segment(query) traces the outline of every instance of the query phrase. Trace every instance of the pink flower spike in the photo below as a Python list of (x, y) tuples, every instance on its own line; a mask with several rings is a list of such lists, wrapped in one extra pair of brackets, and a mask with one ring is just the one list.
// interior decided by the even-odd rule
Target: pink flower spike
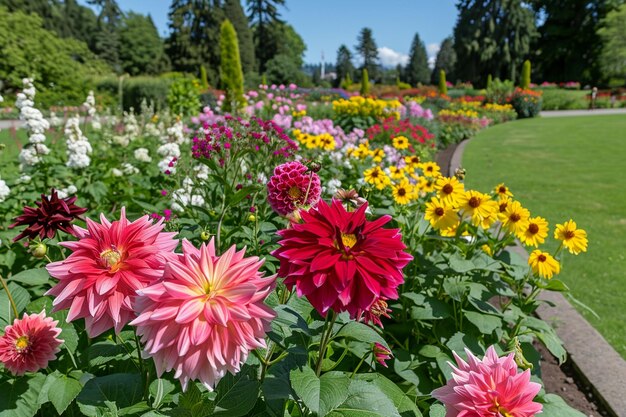
[(236, 374), (247, 359), (251, 350), (266, 347), (264, 338), (272, 320), (276, 316), (275, 312), (262, 303), (275, 286), (275, 276), (265, 278), (259, 270), (264, 261), (256, 257), (244, 257), (245, 249), (237, 252), (234, 245), (220, 256), (216, 256), (214, 242), (212, 238), (208, 245), (204, 244), (198, 250), (189, 241), (183, 240), (183, 253), (166, 265), (163, 280), (137, 292), (140, 296), (137, 304), (139, 315), (131, 324), (136, 326), (144, 346), (143, 357), (153, 357), (158, 376), (174, 369), (174, 377), (180, 380), (184, 391), (191, 380), (200, 380), (210, 391), (226, 373)]
[(4, 335), (0, 337), (0, 360), (9, 371), (15, 375), (20, 376), (27, 372), (35, 372), (48, 366), (48, 362), (56, 359), (56, 355), (63, 340), (57, 339), (62, 330), (57, 325), (58, 321), (46, 316), (45, 311), (40, 313), (28, 315), (24, 313), (22, 319), (15, 318), (13, 325), (7, 325), (4, 330)]
[(490, 346), (487, 351), (482, 361), (476, 357), (467, 349), (468, 363), (454, 353), (458, 368), (450, 364), (453, 370), (453, 375), (446, 385), (433, 391), (432, 396), (445, 404), (447, 412), (445, 417), (460, 417), (464, 416), (485, 417), (511, 416), (518, 417), (532, 417), (541, 412), (542, 405), (532, 401), (541, 388), (540, 384), (530, 381), (530, 369), (519, 373), (514, 358), (514, 353), (499, 358), (493, 346)]
[(88, 335), (93, 338), (113, 327), (118, 334), (125, 325), (135, 317), (135, 303), (136, 291), (161, 280), (166, 260), (176, 258), (174, 251), (179, 241), (173, 238), (176, 233), (163, 232), (163, 218), (154, 225), (147, 215), (133, 222), (126, 219), (125, 209), (122, 208), (120, 220), (110, 222), (101, 214), (101, 225), (87, 218), (87, 229), (75, 227), (79, 240), (60, 243), (74, 252), (67, 259), (48, 264), (47, 269), (51, 276), (60, 281), (45, 294), (55, 296), (53, 311), (69, 309), (68, 321), (84, 318)]
[(373, 348), (373, 353), (376, 360), (379, 364), (385, 367), (389, 367), (388, 366), (385, 361), (391, 359), (393, 356), (391, 351), (380, 343), (376, 342)]

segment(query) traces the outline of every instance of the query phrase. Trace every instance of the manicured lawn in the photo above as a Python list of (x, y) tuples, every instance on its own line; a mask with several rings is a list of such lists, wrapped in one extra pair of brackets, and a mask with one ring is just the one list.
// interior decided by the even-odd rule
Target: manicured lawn
[(578, 310), (592, 323), (622, 356), (626, 358), (626, 117), (622, 115), (522, 120), (487, 129), (469, 143), (463, 157), (463, 167), (467, 169), (466, 186), (489, 192), (498, 182), (503, 181), (509, 186), (517, 199), (531, 211), (531, 215), (541, 215), (550, 222), (550, 241), (547, 246), (552, 251), (558, 246), (552, 238), (555, 224), (573, 218), (579, 227), (588, 231), (589, 251), (576, 257), (566, 253), (563, 272), (560, 277), (571, 288), (573, 296), (593, 309), (599, 318), (577, 305)]

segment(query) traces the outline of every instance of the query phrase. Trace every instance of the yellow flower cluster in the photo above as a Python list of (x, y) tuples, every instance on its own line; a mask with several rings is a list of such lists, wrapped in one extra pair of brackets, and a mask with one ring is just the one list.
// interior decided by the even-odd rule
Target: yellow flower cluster
[(474, 110), (465, 109), (453, 110), (444, 109), (440, 111), (439, 111), (438, 115), (441, 116), (449, 116), (456, 117), (460, 116), (464, 117), (477, 119), (479, 116), (478, 112)]
[(296, 140), (301, 144), (308, 149), (320, 149), (328, 151), (333, 151), (336, 147), (336, 141), (334, 137), (328, 133), (323, 133), (319, 135), (313, 135), (306, 133), (301, 132), (299, 129), (294, 129), (292, 132)]
[(302, 110), (298, 111), (292, 111), (292, 116), (298, 118), (298, 117), (302, 117), (306, 116), (306, 110)]
[(505, 113), (507, 112), (514, 111), (513, 106), (510, 104), (487, 103), (483, 106), (485, 110), (495, 112), (501, 112)]
[(401, 103), (397, 100), (383, 100), (370, 98), (366, 98), (359, 96), (352, 96), (349, 100), (341, 99), (332, 102), (334, 112), (339, 116), (365, 117), (382, 118), (391, 116), (399, 119), (400, 115), (399, 110)]
[(381, 162), (385, 155), (383, 149), (378, 148), (370, 149), (368, 140), (358, 145), (358, 147), (349, 147), (346, 151), (346, 156), (360, 159), (364, 159), (371, 156), (374, 162)]

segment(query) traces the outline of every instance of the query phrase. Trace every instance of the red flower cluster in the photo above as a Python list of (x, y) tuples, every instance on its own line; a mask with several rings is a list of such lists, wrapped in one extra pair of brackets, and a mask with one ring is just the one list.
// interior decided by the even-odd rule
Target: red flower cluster
[(325, 315), (331, 309), (338, 313), (348, 311), (352, 318), (360, 318), (375, 307), (374, 315), (387, 313), (386, 304), (375, 303), (382, 299), (398, 299), (397, 287), (404, 282), (402, 269), (412, 260), (412, 256), (403, 251), (406, 247), (403, 243), (398, 229), (386, 229), (381, 226), (391, 221), (391, 216), (384, 216), (374, 221), (368, 221), (365, 216), (367, 203), (353, 212), (348, 212), (338, 200), (333, 200), (331, 204), (321, 201), (316, 208), (300, 212), (302, 222), (293, 224), (289, 229), (281, 230), (280, 248), (271, 253), (280, 261), (279, 276), (285, 278), (284, 283), (290, 288), (296, 287), (298, 296), (305, 296), (320, 314)]
[(41, 200), (36, 202), (37, 208), (28, 207), (24, 207), (23, 214), (14, 219), (15, 223), (11, 224), (9, 228), (26, 225), (29, 226), (12, 240), (15, 242), (25, 237), (32, 239), (38, 236), (42, 239), (47, 238), (53, 238), (58, 230), (64, 231), (69, 234), (76, 235), (75, 231), (71, 222), (88, 210), (75, 205), (76, 196), (63, 199), (59, 198), (56, 190), (52, 188), (50, 198), (44, 194), (41, 195)]
[(434, 140), (435, 136), (424, 127), (420, 125), (414, 124), (408, 119), (397, 120), (393, 118), (387, 118), (382, 123), (373, 125), (366, 132), (366, 136), (372, 143), (379, 143), (383, 145), (387, 145), (391, 144), (391, 139), (397, 136), (404, 136), (410, 139), (409, 152), (414, 153), (416, 150), (414, 146), (426, 145), (433, 148), (436, 146)]

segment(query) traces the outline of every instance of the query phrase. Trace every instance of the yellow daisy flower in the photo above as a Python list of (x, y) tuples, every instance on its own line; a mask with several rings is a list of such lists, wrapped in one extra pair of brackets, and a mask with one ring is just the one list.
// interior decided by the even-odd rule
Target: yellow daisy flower
[(406, 149), (409, 147), (409, 139), (404, 136), (398, 136), (394, 138), (393, 139), (393, 146), (397, 149), (401, 150)]
[(518, 201), (507, 202), (503, 212), (502, 207), (502, 200), (499, 204), (500, 212), (498, 217), (505, 229), (510, 233), (517, 233), (524, 230), (527, 226), (527, 223), (531, 213), (525, 207), (524, 209)]
[(544, 242), (548, 234), (548, 222), (544, 218), (540, 217), (536, 217), (529, 219), (524, 228), (518, 229), (516, 236), (525, 244), (529, 246), (533, 246), (537, 247)]
[(419, 167), (422, 171), (425, 176), (436, 178), (440, 176), (441, 175), (440, 168), (435, 162), (426, 162), (420, 164)]
[(491, 247), (487, 244), (483, 244), (481, 247), (482, 250), (487, 254), (492, 257), (493, 255), (493, 251)]
[(436, 180), (435, 184), (435, 188), (437, 191), (439, 196), (445, 204), (452, 206), (457, 206), (459, 198), (464, 192), (464, 184), (459, 182), (455, 176), (450, 178), (441, 176)]
[(510, 198), (506, 197), (500, 197), (498, 201), (499, 211), (500, 214), (504, 213), (509, 204), (513, 202), (512, 201)]
[(426, 202), (425, 219), (429, 221), (432, 227), (438, 230), (445, 230), (456, 226), (459, 222), (458, 216), (456, 210), (452, 207), (445, 204), (442, 200), (437, 197), (432, 197), (430, 202)]
[(435, 188), (435, 180), (434, 178), (430, 178), (423, 176), (418, 177), (412, 174), (412, 178), (417, 179), (417, 185), (416, 185), (418, 189), (421, 193), (429, 193), (434, 192)]
[(333, 136), (327, 133), (322, 133), (324, 134), (318, 135), (318, 144), (317, 142), (318, 147), (324, 150), (329, 151), (333, 151), (336, 147), (336, 142)]
[(510, 191), (508, 187), (503, 183), (501, 183), (496, 186), (494, 190), (496, 194), (500, 196), (500, 198), (507, 197), (513, 197), (513, 195)]
[(529, 257), (528, 262), (534, 274), (536, 274), (543, 278), (550, 279), (552, 278), (554, 274), (558, 274), (560, 271), (560, 263), (553, 257), (549, 253), (536, 249), (531, 253)]
[(383, 159), (385, 155), (385, 152), (381, 149), (375, 149), (371, 151), (370, 154), (372, 157), (374, 162), (381, 162)]
[(404, 160), (407, 166), (408, 167), (413, 170), (419, 167), (421, 161), (420, 160), (419, 156), (415, 155), (411, 155), (413, 156), (408, 156), (404, 157)]
[(405, 173), (404, 169), (401, 169), (396, 166), (392, 165), (393, 166), (389, 166), (389, 174), (392, 179), (401, 180), (405, 178)]
[(470, 218), (473, 224), (477, 226), (480, 225), (484, 228), (488, 223), (489, 227), (495, 220), (498, 212), (498, 204), (492, 200), (490, 196), (474, 190), (470, 190), (462, 194), (459, 198), (459, 207), (463, 215)]
[(404, 179), (398, 184), (392, 186), (393, 194), (394, 199), (396, 203), (403, 205), (408, 204), (413, 198), (414, 192), (413, 187), (408, 180)]
[(389, 178), (379, 166), (375, 167), (364, 171), (364, 178), (367, 183), (375, 185), (377, 189), (381, 190), (391, 183)]
[(554, 238), (562, 241), (564, 246), (568, 249), (570, 253), (577, 255), (581, 252), (586, 252), (588, 243), (587, 234), (585, 230), (581, 229), (577, 229), (576, 223), (571, 219), (563, 224), (557, 224), (555, 229)]

